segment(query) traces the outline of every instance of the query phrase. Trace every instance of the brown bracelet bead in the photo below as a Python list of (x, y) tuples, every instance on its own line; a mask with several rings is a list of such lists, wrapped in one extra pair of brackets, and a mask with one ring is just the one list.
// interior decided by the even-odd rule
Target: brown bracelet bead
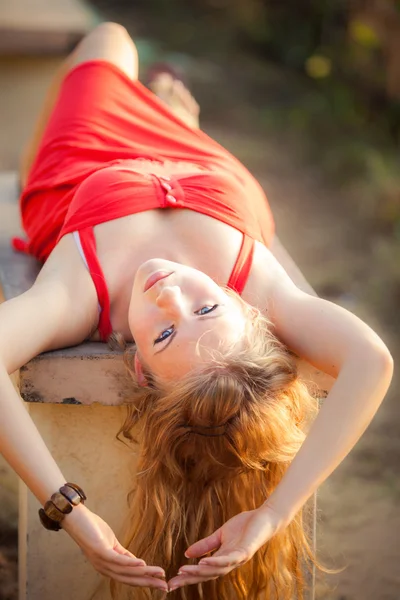
[(81, 487), (74, 483), (68, 482), (64, 485), (68, 486), (77, 492), (81, 498), (82, 503), (84, 503), (84, 502), (87, 498), (84, 492)]
[(50, 500), (52, 501), (56, 508), (64, 514), (68, 514), (72, 512), (73, 507), (66, 497), (65, 496), (59, 492), (57, 492), (52, 495)]
[(52, 495), (50, 500), (39, 511), (39, 515), (41, 523), (47, 530), (58, 531), (62, 528), (61, 523), (67, 514), (71, 513), (74, 507), (81, 503), (83, 504), (86, 499), (86, 496), (83, 490), (77, 484), (71, 483), (66, 483), (57, 492)]
[(51, 500), (50, 500), (45, 503), (44, 507), (44, 511), (47, 516), (52, 520), (57, 522), (61, 522), (65, 517), (65, 514), (58, 509), (53, 503)]
[(59, 491), (69, 502), (71, 505), (76, 506), (80, 503), (82, 499), (81, 497), (75, 489), (67, 485), (65, 485), (61, 487)]
[(61, 528), (60, 524), (56, 521), (55, 521), (48, 517), (43, 508), (41, 508), (38, 512), (41, 523), (45, 528), (51, 531), (59, 531)]

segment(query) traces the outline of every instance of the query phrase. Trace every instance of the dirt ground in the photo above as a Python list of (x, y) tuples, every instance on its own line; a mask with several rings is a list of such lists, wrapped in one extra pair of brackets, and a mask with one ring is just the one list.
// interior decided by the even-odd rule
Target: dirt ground
[[(398, 332), (389, 325), (397, 316), (380, 312), (380, 299), (386, 292), (384, 275), (386, 262), (382, 239), (364, 223), (358, 203), (350, 191), (327, 186), (316, 165), (306, 164), (301, 154), (301, 140), (289, 146), (286, 135), (266, 134), (259, 122), (259, 114), (251, 102), (252, 88), (259, 98), (260, 67), (254, 63), (253, 68), (241, 69), (237, 62), (223, 64), (185, 57), (185, 65), (190, 68), (191, 83), (203, 109), (202, 127), (243, 161), (265, 188), (276, 218), (279, 236), (318, 293), (348, 308), (364, 319), (382, 335), (396, 359), (399, 352)], [(396, 395), (396, 380), (377, 416), (361, 441), (319, 491), (318, 551), (320, 560), (330, 568), (342, 569), (339, 574), (319, 576), (317, 588), (317, 600), (397, 600), (400, 596), (400, 548), (397, 537), (400, 530), (400, 488), (398, 468), (400, 456), (400, 439), (398, 435), (400, 411)], [(0, 89), (4, 90), (0, 104), (0, 123), (3, 133), (0, 149), (0, 170), (15, 169), (19, 150), (56, 60), (37, 61), (31, 59), (23, 61), (0, 61)], [(16, 517), (15, 482), (0, 465), (0, 498), (2, 509), (0, 524), (0, 600), (16, 600)], [(266, 68), (264, 93), (273, 95), (274, 70)]]

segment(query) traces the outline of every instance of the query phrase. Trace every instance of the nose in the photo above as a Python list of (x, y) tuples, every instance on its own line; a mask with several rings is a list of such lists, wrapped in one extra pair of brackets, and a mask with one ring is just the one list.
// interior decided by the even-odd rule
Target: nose
[(161, 290), (159, 294), (156, 299), (156, 305), (161, 308), (165, 310), (170, 314), (174, 316), (178, 314), (181, 314), (182, 310), (183, 299), (181, 290), (179, 286), (164, 286)]

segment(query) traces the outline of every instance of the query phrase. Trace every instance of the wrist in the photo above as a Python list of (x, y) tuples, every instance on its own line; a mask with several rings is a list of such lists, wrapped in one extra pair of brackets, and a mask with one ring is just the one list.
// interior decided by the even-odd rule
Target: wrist
[(81, 503), (74, 507), (74, 508), (70, 513), (65, 515), (65, 517), (62, 522), (63, 525), (66, 522), (70, 521), (73, 519), (73, 515), (82, 514), (89, 510), (85, 504)]
[(82, 503), (74, 507), (72, 512), (65, 516), (61, 524), (62, 529), (66, 530), (68, 532), (74, 528), (76, 523), (81, 522), (91, 511)]
[(276, 524), (276, 531), (283, 529), (290, 524), (293, 519), (295, 515), (285, 511), (282, 506), (279, 506), (274, 500), (272, 496), (260, 506), (258, 510), (262, 513), (263, 512), (267, 513), (270, 516), (268, 517), (273, 519)]
[(42, 524), (47, 530), (58, 531), (62, 528), (62, 524), (66, 517), (72, 513), (74, 508), (82, 505), (86, 499), (86, 496), (83, 490), (77, 484), (71, 483), (65, 483), (57, 492), (53, 493), (51, 497), (39, 511), (39, 517)]

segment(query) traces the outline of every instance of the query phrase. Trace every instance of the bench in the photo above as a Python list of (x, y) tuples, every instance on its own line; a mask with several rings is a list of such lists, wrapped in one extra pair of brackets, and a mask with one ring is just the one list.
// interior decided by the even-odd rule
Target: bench
[[(130, 380), (124, 368), (121, 352), (111, 352), (104, 343), (86, 343), (79, 346), (41, 354), (19, 370), (19, 390), (29, 412), (55, 459), (68, 479), (79, 482), (87, 492), (90, 508), (106, 520), (118, 535), (121, 530), (127, 506), (126, 497), (132, 486), (135, 466), (135, 453), (114, 439), (123, 418), (123, 402), (129, 396)], [(79, 600), (89, 600), (102, 579), (85, 560), (74, 542), (66, 535), (48, 532), (41, 526), (37, 514), (39, 504), (23, 483), (19, 485), (19, 572), (20, 600), (66, 600), (73, 597)], [(17, 233), (16, 178), (15, 174), (3, 174), (0, 178), (0, 258), (0, 282), (3, 299), (7, 300), (29, 288), (39, 270), (39, 264), (31, 257), (15, 253), (9, 246), (9, 237)], [(277, 239), (271, 249), (301, 289), (315, 293)], [(330, 377), (303, 363), (299, 366), (306, 380), (314, 380), (324, 397), (331, 384)], [(315, 541), (315, 495), (310, 504), (312, 515), (310, 525)], [(108, 585), (104, 584), (95, 599), (109, 600)], [(312, 577), (307, 600), (314, 600), (314, 582)], [(105, 497), (104, 474), (107, 473), (107, 490), (113, 490)]]
[(80, 0), (12, 0), (12, 2), (0, 2), (0, 53), (8, 55), (41, 54), (60, 54), (70, 51), (93, 26), (99, 19), (93, 8)]

